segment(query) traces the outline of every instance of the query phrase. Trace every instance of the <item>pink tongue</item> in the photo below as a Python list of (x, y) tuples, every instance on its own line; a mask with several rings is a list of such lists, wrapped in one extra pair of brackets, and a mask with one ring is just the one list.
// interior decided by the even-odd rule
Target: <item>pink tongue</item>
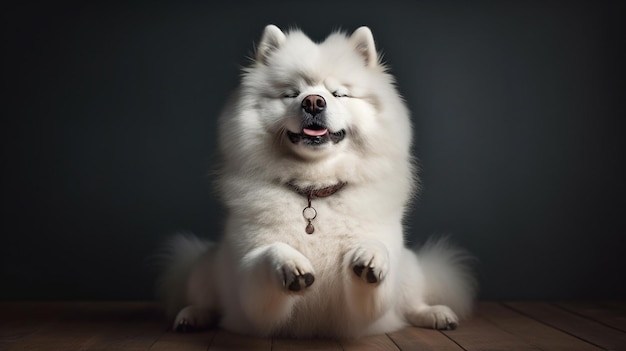
[(328, 131), (327, 129), (316, 130), (310, 129), (306, 129), (307, 128), (303, 129), (303, 131), (304, 134), (310, 136), (321, 136), (325, 135)]

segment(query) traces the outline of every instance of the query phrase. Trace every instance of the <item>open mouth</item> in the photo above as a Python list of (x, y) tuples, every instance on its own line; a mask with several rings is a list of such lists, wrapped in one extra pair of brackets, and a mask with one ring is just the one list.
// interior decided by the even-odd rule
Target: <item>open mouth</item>
[(346, 133), (344, 129), (334, 132), (329, 131), (328, 129), (322, 126), (314, 124), (303, 128), (300, 133), (295, 133), (287, 130), (287, 135), (291, 142), (295, 144), (301, 143), (302, 144), (312, 146), (317, 146), (322, 145), (328, 142), (337, 143), (341, 141), (345, 138)]

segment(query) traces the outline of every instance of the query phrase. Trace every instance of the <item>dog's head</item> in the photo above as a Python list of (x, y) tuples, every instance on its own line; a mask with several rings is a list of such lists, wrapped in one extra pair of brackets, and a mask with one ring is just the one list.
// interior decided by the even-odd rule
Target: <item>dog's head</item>
[(272, 167), (279, 160), (288, 160), (290, 167), (304, 167), (308, 164), (332, 160), (351, 166), (374, 154), (381, 153), (388, 157), (399, 157), (388, 154), (407, 154), (411, 136), (411, 130), (407, 111), (393, 84), (393, 80), (379, 60), (371, 30), (366, 27), (361, 27), (349, 35), (337, 32), (332, 34), (320, 43), (315, 43), (299, 30), (284, 32), (274, 25), (269, 25), (265, 29), (254, 56), (254, 62), (244, 70), (241, 86), (235, 98), (234, 104), (222, 115), (221, 145), (227, 157), (253, 155), (261, 166)]

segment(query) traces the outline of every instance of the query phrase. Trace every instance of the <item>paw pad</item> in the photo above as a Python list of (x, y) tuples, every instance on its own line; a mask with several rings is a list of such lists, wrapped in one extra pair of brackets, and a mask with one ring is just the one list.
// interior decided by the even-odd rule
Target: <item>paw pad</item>
[(196, 327), (191, 324), (187, 319), (181, 319), (177, 324), (175, 330), (177, 332), (185, 333), (197, 331)]
[(287, 282), (285, 284), (290, 291), (299, 291), (306, 288), (310, 286), (314, 283), (315, 279), (312, 273), (306, 273), (302, 274), (294, 275), (291, 282), (288, 285)]
[(354, 265), (353, 270), (356, 275), (364, 280), (369, 283), (373, 284), (379, 282), (379, 278), (375, 275), (374, 271), (374, 267), (372, 267), (361, 265)]

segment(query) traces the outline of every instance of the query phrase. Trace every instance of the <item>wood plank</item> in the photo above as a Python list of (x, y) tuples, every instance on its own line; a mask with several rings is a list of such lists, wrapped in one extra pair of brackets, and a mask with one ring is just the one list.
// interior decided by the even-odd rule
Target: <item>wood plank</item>
[(313, 351), (318, 350), (333, 350), (338, 351), (343, 350), (342, 346), (338, 341), (330, 339), (294, 339), (274, 338), (272, 341), (272, 345), (271, 347), (272, 351), (285, 351), (301, 349), (302, 350), (309, 350)]
[(385, 334), (381, 335), (370, 336), (364, 337), (357, 340), (345, 341), (340, 341), (344, 351), (400, 351), (397, 345), (392, 341), (388, 335)]
[[(411, 327), (407, 327), (389, 334), (389, 336), (398, 347), (403, 351), (459, 351), (463, 349), (448, 337), (439, 331), (430, 329)], [(459, 328), (463, 328), (466, 324), (465, 323)]]
[(81, 348), (81, 351), (97, 351), (116, 350), (133, 351), (146, 350), (156, 343), (161, 336), (165, 333), (166, 329), (157, 323), (141, 321), (130, 321), (126, 323), (121, 323), (116, 325), (106, 324), (102, 331), (96, 331), (88, 346)]
[(89, 345), (80, 350), (86, 351), (123, 350), (133, 351), (146, 350), (158, 340), (167, 330), (168, 326), (158, 305), (153, 302), (95, 302), (82, 309), (80, 314), (74, 317), (78, 320), (103, 326), (94, 333)]
[(53, 349), (90, 351), (113, 350), (235, 350), (354, 350), (417, 351), (440, 350), (444, 351), (479, 350), (546, 350), (597, 351), (601, 349), (626, 350), (626, 335), (624, 323), (626, 312), (620, 308), (623, 304), (619, 302), (563, 302), (551, 303), (535, 302), (479, 303), (476, 316), (460, 325), (459, 329), (452, 331), (439, 331), (411, 327), (386, 335), (379, 335), (350, 341), (282, 339), (265, 339), (248, 337), (220, 330), (215, 330), (198, 333), (182, 334), (167, 331), (169, 325), (156, 304), (152, 302), (55, 302), (51, 303), (29, 302), (0, 302), (0, 350), (48, 350)]
[(622, 332), (593, 321), (568, 312), (562, 309), (543, 302), (507, 302), (506, 305), (520, 312), (546, 324), (561, 330), (586, 341), (603, 348), (611, 350), (622, 350), (626, 349), (626, 334)]
[(272, 340), (268, 338), (256, 338), (232, 333), (221, 329), (216, 331), (215, 335), (207, 351), (217, 351), (248, 350), (256, 350), (271, 351), (272, 347)]
[(8, 350), (47, 350), (54, 349), (71, 351), (84, 349), (90, 346), (94, 341), (100, 330), (107, 328), (107, 325), (95, 322), (85, 322), (72, 320), (70, 321), (62, 320), (50, 324), (12, 345)]
[(622, 312), (626, 312), (626, 300), (621, 300), (619, 301), (613, 300), (609, 301), (602, 301), (602, 304), (605, 306), (622, 311)]
[(610, 307), (600, 302), (596, 303), (592, 302), (566, 302), (562, 301), (554, 304), (573, 313), (577, 314), (622, 331), (622, 332), (626, 332), (626, 312), (620, 309)]
[(78, 303), (70, 304), (63, 318), (47, 325), (29, 336), (10, 346), (8, 350), (48, 350), (52, 347), (61, 350), (103, 350), (107, 349), (126, 350), (146, 350), (163, 331), (160, 314), (153, 303), (99, 303)]
[(591, 344), (532, 319), (498, 303), (492, 302), (478, 302), (477, 315), (481, 317), (509, 333), (517, 336), (521, 339), (544, 350), (592, 351), (602, 350)]
[(67, 350), (76, 350), (83, 349), (91, 344), (99, 330), (106, 328), (105, 324), (98, 321), (85, 321), (77, 319), (76, 316), (88, 303), (75, 302), (65, 304), (65, 310), (60, 318), (53, 321), (43, 326), (35, 332), (20, 340), (9, 347), (8, 350), (48, 350), (52, 348)]
[(172, 350), (183, 351), (204, 351), (208, 349), (217, 331), (215, 329), (207, 331), (188, 333), (181, 333), (169, 331), (161, 335), (161, 337), (150, 347), (149, 351), (168, 351)]
[(10, 302), (0, 302), (0, 350), (7, 350), (12, 345), (28, 337), (48, 324), (61, 318), (64, 313), (68, 310), (70, 304), (66, 302), (36, 302), (12, 301)]
[(441, 331), (466, 351), (479, 350), (483, 351), (490, 350), (524, 351), (533, 350), (540, 350), (539, 348), (501, 329), (479, 316), (474, 316), (459, 327), (458, 329), (450, 331)]

